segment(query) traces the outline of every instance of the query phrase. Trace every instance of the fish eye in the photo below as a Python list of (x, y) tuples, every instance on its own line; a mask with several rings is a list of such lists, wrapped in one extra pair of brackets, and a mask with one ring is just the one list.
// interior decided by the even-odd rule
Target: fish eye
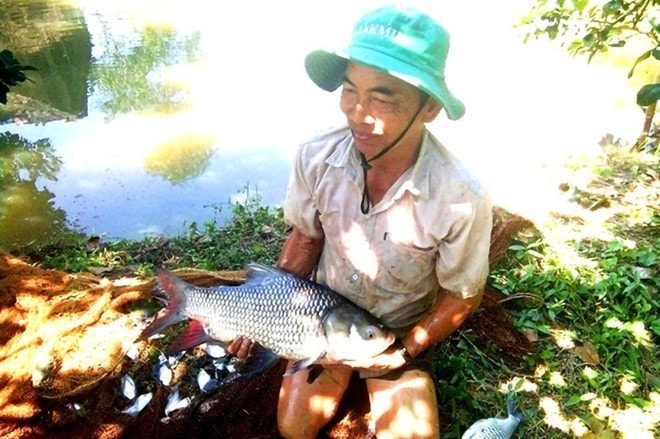
[(375, 332), (373, 327), (368, 327), (366, 331), (366, 338), (371, 339), (373, 339), (375, 336)]

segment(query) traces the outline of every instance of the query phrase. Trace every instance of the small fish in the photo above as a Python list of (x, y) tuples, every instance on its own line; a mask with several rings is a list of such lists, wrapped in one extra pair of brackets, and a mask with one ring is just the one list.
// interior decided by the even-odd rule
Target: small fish
[(462, 439), (507, 439), (511, 438), (513, 433), (523, 418), (523, 415), (516, 406), (512, 396), (510, 394), (507, 398), (507, 404), (508, 416), (505, 418), (499, 418), (495, 417), (478, 420), (468, 428), (462, 436)]
[(205, 348), (206, 354), (213, 358), (222, 358), (227, 356), (227, 353), (225, 349), (221, 346), (217, 344), (208, 343)]
[(192, 321), (183, 335), (170, 346), (170, 351), (181, 351), (211, 340), (228, 342), (242, 336), (259, 344), (270, 358), (262, 352), (260, 361), (254, 364), (272, 364), (280, 357), (296, 361), (287, 371), (287, 375), (322, 360), (325, 364), (340, 363), (344, 360), (356, 360), (368, 358), (380, 354), (396, 340), (394, 334), (369, 313), (327, 287), (311, 281), (294, 276), (280, 269), (259, 264), (249, 264), (247, 281), (237, 286), (198, 287), (187, 283), (166, 270), (159, 270), (157, 274), (159, 288), (166, 296), (168, 305), (142, 333), (137, 340), (145, 340), (169, 326), (187, 318)]
[(151, 400), (154, 395), (150, 392), (148, 393), (142, 394), (135, 399), (133, 403), (122, 410), (121, 413), (126, 414), (133, 417), (137, 416), (148, 404)]
[(134, 362), (137, 361), (139, 353), (137, 346), (134, 344), (130, 346), (125, 355)]
[(171, 392), (168, 396), (166, 405), (164, 411), (166, 417), (169, 417), (170, 414), (178, 410), (186, 408), (190, 405), (192, 401), (192, 397), (187, 397), (182, 399), (179, 392), (178, 387), (174, 387)]
[(121, 378), (121, 389), (122, 393), (127, 399), (132, 401), (137, 395), (137, 387), (135, 382), (131, 376), (127, 375), (123, 375)]
[(153, 366), (152, 373), (152, 377), (156, 379), (166, 386), (170, 386), (174, 375), (172, 370), (167, 363), (158, 363)]
[(203, 369), (200, 369), (197, 376), (197, 383), (200, 390), (204, 393), (209, 393), (219, 388), (221, 385), (220, 381), (217, 378), (211, 377), (207, 371)]

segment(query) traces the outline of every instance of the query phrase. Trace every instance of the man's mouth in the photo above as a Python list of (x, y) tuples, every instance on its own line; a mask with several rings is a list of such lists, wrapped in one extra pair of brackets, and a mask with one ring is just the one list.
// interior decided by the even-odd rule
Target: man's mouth
[(355, 140), (362, 141), (369, 141), (375, 138), (376, 137), (373, 133), (369, 132), (363, 131), (352, 130), (353, 136)]

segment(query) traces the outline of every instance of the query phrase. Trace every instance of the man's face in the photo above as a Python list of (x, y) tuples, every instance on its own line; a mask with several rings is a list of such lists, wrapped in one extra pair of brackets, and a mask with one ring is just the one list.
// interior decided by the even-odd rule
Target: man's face
[[(393, 141), (400, 135), (414, 116), (421, 102), (420, 92), (414, 87), (403, 81), (379, 70), (356, 63), (349, 63), (346, 72), (341, 95), (340, 106), (342, 111), (346, 116), (350, 127), (353, 132), (355, 143), (358, 149), (368, 157), (376, 153)], [(421, 114), (409, 129), (409, 135), (413, 136), (421, 130), (425, 121), (426, 114), (423, 109)]]

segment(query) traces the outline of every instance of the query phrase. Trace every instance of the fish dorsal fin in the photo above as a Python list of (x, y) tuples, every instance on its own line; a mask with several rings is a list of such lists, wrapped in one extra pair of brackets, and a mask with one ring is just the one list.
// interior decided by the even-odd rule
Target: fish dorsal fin
[(275, 267), (270, 266), (258, 263), (251, 263), (246, 266), (248, 272), (245, 284), (248, 285), (252, 285), (257, 284), (262, 285), (273, 280), (273, 278), (291, 275), (282, 270)]

